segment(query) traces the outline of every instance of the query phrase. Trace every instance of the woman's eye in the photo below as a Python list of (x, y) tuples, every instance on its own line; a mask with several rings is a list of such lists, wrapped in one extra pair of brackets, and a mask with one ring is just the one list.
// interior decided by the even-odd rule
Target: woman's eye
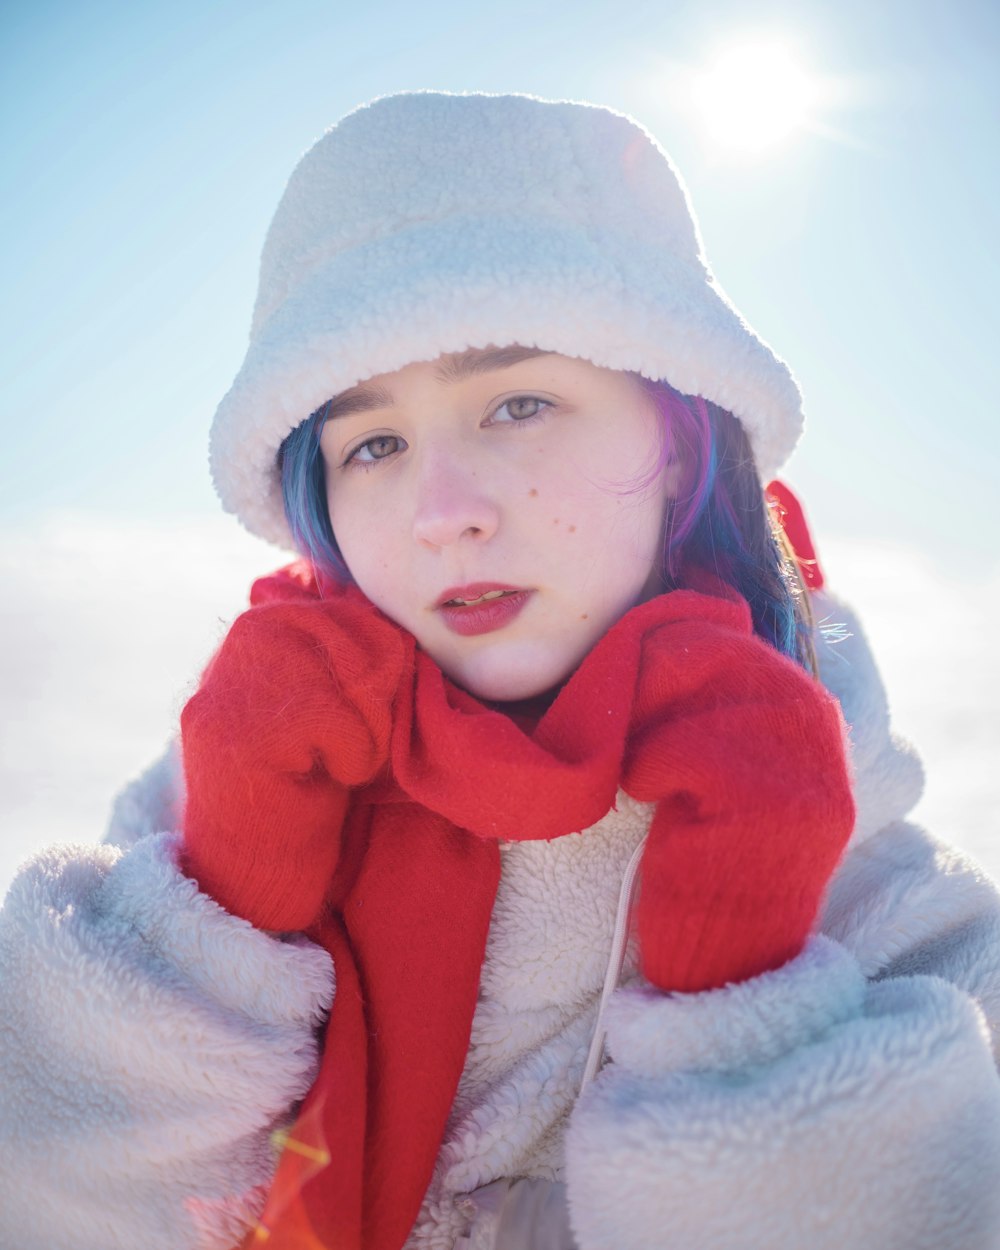
[(551, 406), (550, 402), (534, 396), (524, 395), (506, 401), (496, 409), (494, 417), (504, 421), (502, 414), (506, 413), (509, 419), (515, 421), (523, 421), (539, 415), (545, 408)]
[(353, 450), (347, 457), (345, 463), (351, 463), (367, 465), (387, 458), (403, 448), (406, 444), (400, 437), (393, 435), (379, 435), (368, 439)]

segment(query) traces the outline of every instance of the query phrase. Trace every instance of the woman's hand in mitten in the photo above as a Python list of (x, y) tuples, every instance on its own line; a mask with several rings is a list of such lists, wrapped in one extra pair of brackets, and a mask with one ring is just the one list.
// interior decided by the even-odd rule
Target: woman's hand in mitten
[(341, 828), (351, 788), (370, 783), (387, 761), (392, 702), (411, 652), (407, 636), (377, 612), (358, 591), (347, 590), (326, 601), (265, 603), (238, 617), (181, 716), (181, 731), (187, 794), (184, 822), (184, 870), (226, 909), (265, 930), (304, 930), (316, 920), (338, 859)]
[(646, 692), (674, 710), (645, 725), (626, 765), (624, 788), (639, 799), (658, 801), (643, 859), (637, 915), (640, 957), (645, 977), (664, 990), (699, 991), (743, 980), (779, 966), (800, 951), (815, 921), (824, 891), (850, 834), (854, 817), (843, 722), (837, 702), (803, 669), (751, 634), (744, 605), (677, 591), (678, 611), (689, 614), (657, 632), (647, 645), (668, 648), (670, 662), (651, 665), (670, 689)]

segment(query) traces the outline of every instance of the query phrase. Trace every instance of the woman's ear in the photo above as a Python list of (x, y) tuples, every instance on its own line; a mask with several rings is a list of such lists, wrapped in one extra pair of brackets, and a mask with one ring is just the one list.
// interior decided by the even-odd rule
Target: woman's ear
[(661, 472), (661, 480), (666, 498), (672, 501), (676, 499), (681, 484), (682, 470), (682, 464), (677, 456), (671, 453)]

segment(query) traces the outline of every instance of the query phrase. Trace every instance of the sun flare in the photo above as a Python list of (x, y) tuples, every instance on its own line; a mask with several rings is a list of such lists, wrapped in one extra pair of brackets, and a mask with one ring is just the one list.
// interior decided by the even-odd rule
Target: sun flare
[(810, 125), (821, 102), (822, 91), (820, 78), (810, 71), (792, 47), (775, 41), (747, 41), (723, 51), (708, 68), (695, 74), (692, 84), (693, 103), (713, 144), (740, 153), (753, 154), (775, 147)]

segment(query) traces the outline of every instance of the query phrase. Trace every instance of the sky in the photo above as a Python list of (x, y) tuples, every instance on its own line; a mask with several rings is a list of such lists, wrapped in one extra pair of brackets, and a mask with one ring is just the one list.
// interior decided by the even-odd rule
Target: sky
[[(0, 622), (6, 701), (0, 822), (6, 846), (23, 850), (48, 837), (97, 836), (110, 793), (166, 740), (181, 698), (254, 576), (282, 561), (220, 516), (206, 469), (207, 427), (243, 356), (263, 234), (295, 160), (329, 124), (364, 100), (401, 89), (516, 91), (603, 103), (637, 116), (671, 152), (690, 188), (711, 264), (742, 313), (791, 365), (806, 393), (807, 432), (785, 473), (804, 499), (820, 545), (876, 638), (898, 720), (932, 763), (926, 812), (987, 858), (1000, 836), (996, 672), (986, 635), (998, 607), (998, 411), (996, 202), (1000, 201), (1000, 11), (993, 3), (910, 0), (767, 3), (581, 0), (571, 5), (410, 3), (229, 3), (13, 2), (0, 15), (0, 141), (4, 155), (3, 307), (0, 311), (0, 540), (7, 593)], [(775, 116), (746, 131), (762, 81), (777, 82), (794, 69)]]

